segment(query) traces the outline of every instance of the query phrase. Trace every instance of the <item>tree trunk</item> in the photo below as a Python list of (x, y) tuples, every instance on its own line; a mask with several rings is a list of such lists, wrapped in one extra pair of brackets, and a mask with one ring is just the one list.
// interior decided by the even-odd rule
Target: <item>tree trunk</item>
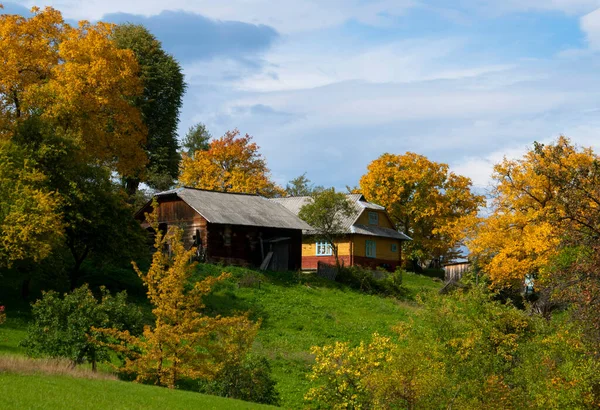
[(337, 272), (339, 272), (341, 268), (339, 260), (338, 251), (338, 247), (331, 242), (330, 244), (334, 255), (336, 268)]
[(134, 196), (136, 193), (139, 187), (140, 181), (139, 179), (131, 178), (126, 178), (125, 181), (125, 189), (127, 193), (130, 198)]
[(21, 288), (21, 296), (23, 300), (27, 300), (29, 298), (30, 290), (31, 278), (28, 277), (28, 278), (23, 279), (22, 285)]
[(70, 249), (75, 262), (75, 264), (69, 276), (70, 282), (70, 289), (73, 290), (76, 288), (78, 280), (80, 276), (80, 269), (83, 262), (89, 254), (89, 248), (86, 247), (84, 251), (81, 255), (78, 255), (75, 248), (72, 246), (70, 246)]

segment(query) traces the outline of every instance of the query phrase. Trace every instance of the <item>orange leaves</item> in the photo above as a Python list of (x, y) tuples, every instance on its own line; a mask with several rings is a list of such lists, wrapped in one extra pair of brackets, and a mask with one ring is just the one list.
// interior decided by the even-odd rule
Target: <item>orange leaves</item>
[(197, 151), (193, 157), (185, 155), (182, 160), (179, 180), (182, 185), (198, 188), (226, 192), (256, 193), (270, 198), (276, 194), (283, 194), (283, 190), (270, 180), (269, 171), (266, 165), (266, 161), (260, 156), (258, 144), (251, 142), (252, 137), (247, 134), (243, 137), (239, 137), (240, 133), (237, 129), (227, 132), (223, 137), (211, 141), (207, 151)]
[(479, 206), (483, 204), (483, 197), (471, 193), (471, 179), (456, 175), (449, 171), (448, 165), (431, 161), (421, 155), (409, 152), (403, 155), (385, 154), (370, 163), (367, 172), (360, 180), (361, 190), (367, 199), (386, 207), (397, 227), (413, 238), (413, 242), (408, 244), (409, 257), (427, 259), (444, 255), (460, 240), (458, 221), (462, 217), (475, 213)]
[(594, 231), (598, 215), (593, 204), (600, 199), (600, 195), (593, 196), (597, 185), (593, 178), (597, 157), (590, 149), (577, 149), (566, 137), (561, 137), (554, 143), (546, 146), (538, 144), (520, 159), (503, 161), (495, 166), (493, 177), (496, 183), (493, 192), (493, 211), (490, 216), (473, 222), (469, 249), (476, 256), (495, 287), (519, 286), (527, 275), (535, 275), (542, 280), (547, 279), (547, 266), (551, 258), (557, 254), (560, 246), (568, 238), (573, 238), (580, 231)]
[(78, 27), (73, 27), (64, 22), (60, 13), (51, 7), (42, 11), (33, 9), (34, 15), (29, 18), (11, 15), (0, 15), (0, 53), (3, 57), (3, 74), (0, 80), (0, 138), (9, 139), (19, 122), (30, 117), (39, 115), (64, 135), (72, 137), (81, 146), (81, 150), (89, 160), (111, 165), (122, 174), (134, 173), (145, 164), (146, 158), (142, 146), (145, 141), (146, 133), (139, 111), (131, 105), (131, 100), (142, 93), (142, 86), (137, 75), (138, 65), (131, 51), (118, 49), (111, 40), (112, 25), (100, 22), (95, 24), (81, 21)]

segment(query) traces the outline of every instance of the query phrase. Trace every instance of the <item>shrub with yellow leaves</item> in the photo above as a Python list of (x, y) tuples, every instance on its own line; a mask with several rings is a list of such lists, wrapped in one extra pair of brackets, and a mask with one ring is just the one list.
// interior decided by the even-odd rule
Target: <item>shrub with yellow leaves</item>
[[(204, 307), (203, 298), (215, 284), (226, 278), (228, 274), (223, 274), (218, 277), (209, 277), (196, 283), (191, 290), (187, 290), (188, 282), (194, 266), (191, 262), (195, 249), (185, 250), (182, 240), (182, 229), (171, 226), (164, 235), (154, 222), (156, 234), (155, 251), (150, 269), (145, 273), (134, 264), (136, 271), (148, 289), (148, 297), (152, 305), (155, 318), (154, 327), (146, 326), (141, 337), (131, 336), (129, 332), (112, 329), (94, 329), (114, 340), (106, 344), (126, 358), (119, 371), (134, 375), (138, 382), (151, 383), (174, 388), (181, 379), (212, 379), (227, 365), (234, 365), (244, 360), (259, 328), (260, 323), (254, 323), (245, 315), (226, 317), (219, 316), (211, 317), (201, 313)], [(148, 220), (156, 222), (155, 216), (147, 215)], [(169, 253), (162, 251), (169, 248)]]

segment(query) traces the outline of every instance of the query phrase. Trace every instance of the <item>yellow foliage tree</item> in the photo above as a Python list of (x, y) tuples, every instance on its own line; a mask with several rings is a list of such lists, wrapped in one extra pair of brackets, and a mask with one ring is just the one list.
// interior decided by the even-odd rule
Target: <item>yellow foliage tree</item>
[(9, 141), (0, 141), (0, 196), (2, 200), (0, 204), (0, 265), (9, 266), (15, 261), (28, 260), (39, 262), (50, 254), (57, 241), (62, 237), (64, 226), (59, 210), (60, 200), (56, 194), (48, 190), (45, 186), (46, 177), (30, 161), (26, 160), (18, 148)]
[(368, 164), (368, 171), (360, 180), (360, 189), (368, 200), (386, 207), (397, 227), (411, 237), (413, 241), (407, 244), (407, 256), (413, 260), (424, 260), (437, 259), (449, 255), (461, 239), (460, 220), (468, 215), (474, 215), (484, 202), (484, 197), (471, 192), (471, 179), (450, 172), (448, 165), (431, 161), (424, 156), (409, 152), (403, 155), (385, 154)]
[(520, 286), (527, 275), (535, 276), (542, 282), (547, 279), (548, 263), (559, 252), (559, 245), (581, 233), (588, 237), (600, 234), (600, 196), (594, 174), (598, 175), (598, 156), (590, 149), (579, 149), (563, 136), (551, 145), (537, 144), (521, 158), (516, 160), (505, 159), (494, 167), (493, 177), (495, 184), (492, 194), (492, 212), (488, 217), (471, 218), (468, 246), (472, 254), (490, 278), (494, 287)]
[(270, 180), (269, 171), (266, 165), (266, 161), (262, 158), (257, 143), (251, 142), (252, 137), (247, 134), (243, 137), (239, 137), (240, 133), (237, 129), (228, 132), (222, 137), (211, 141), (207, 150), (196, 151), (193, 156), (184, 155), (182, 160), (179, 181), (183, 185), (196, 188), (226, 192), (255, 193), (268, 197), (284, 194), (284, 190)]
[(10, 140), (20, 123), (33, 116), (39, 116), (54, 128), (57, 134), (73, 138), (81, 147), (80, 154), (86, 160), (112, 166), (121, 174), (129, 174), (144, 166), (146, 159), (142, 146), (147, 135), (139, 112), (131, 103), (132, 99), (142, 93), (142, 86), (138, 75), (138, 65), (131, 51), (118, 49), (110, 38), (114, 25), (101, 22), (94, 24), (84, 21), (73, 27), (64, 22), (60, 12), (51, 8), (43, 9), (33, 8), (31, 17), (4, 14), (0, 15), (0, 53), (3, 57), (2, 74), (0, 78), (0, 139)]
[[(125, 362), (120, 370), (135, 375), (138, 382), (148, 382), (173, 388), (181, 378), (198, 379), (212, 379), (224, 366), (240, 363), (246, 355), (256, 335), (260, 324), (251, 322), (246, 315), (227, 317), (218, 316), (211, 317), (201, 313), (204, 306), (202, 298), (211, 291), (212, 286), (227, 277), (225, 273), (217, 277), (209, 277), (195, 284), (191, 290), (186, 290), (194, 265), (190, 261), (195, 252), (194, 248), (185, 250), (182, 239), (183, 230), (174, 226), (163, 235), (155, 222), (156, 233), (155, 252), (149, 272), (144, 273), (134, 264), (136, 271), (148, 289), (148, 297), (153, 306), (155, 321), (154, 327), (146, 326), (141, 337), (131, 336), (129, 332), (112, 329), (93, 329), (113, 339), (113, 343), (102, 343), (125, 355)], [(153, 216), (149, 215), (149, 220), (153, 221)]]

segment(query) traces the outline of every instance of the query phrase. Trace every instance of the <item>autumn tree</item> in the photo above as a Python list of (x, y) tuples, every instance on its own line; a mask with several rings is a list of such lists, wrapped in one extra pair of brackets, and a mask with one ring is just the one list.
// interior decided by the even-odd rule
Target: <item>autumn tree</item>
[(198, 123), (190, 127), (183, 140), (182, 145), (187, 156), (193, 159), (197, 151), (206, 151), (210, 148), (209, 142), (212, 136), (204, 123)]
[(310, 201), (301, 207), (298, 216), (314, 228), (316, 237), (330, 244), (334, 256), (337, 268), (340, 268), (337, 241), (341, 235), (346, 234), (346, 227), (343, 222), (347, 217), (351, 216), (354, 212), (352, 205), (348, 200), (345, 194), (336, 192), (334, 188), (314, 192)]
[(229, 131), (222, 137), (211, 141), (207, 151), (196, 151), (193, 158), (189, 156), (184, 156), (182, 161), (179, 180), (180, 184), (191, 187), (226, 192), (254, 193), (269, 197), (282, 194), (282, 189), (270, 180), (269, 170), (264, 159), (259, 152), (259, 146), (252, 141), (252, 137), (247, 134), (242, 138), (238, 130)]
[[(28, 254), (19, 256), (13, 241), (9, 257), (21, 261), (13, 271), (23, 278), (23, 295), (27, 295), (28, 283), (35, 272), (44, 269), (37, 262), (52, 252), (53, 260), (63, 259), (64, 249), (73, 255), (72, 286), (76, 283), (78, 268), (88, 255), (104, 256), (104, 261), (135, 248), (128, 239), (138, 239), (129, 228), (133, 226), (132, 210), (127, 206), (113, 180), (116, 171), (122, 175), (137, 175), (147, 162), (143, 148), (147, 131), (139, 111), (133, 104), (142, 94), (143, 88), (138, 76), (139, 66), (132, 51), (119, 49), (111, 38), (114, 28), (112, 24), (82, 22), (76, 27), (67, 24), (57, 10), (33, 8), (31, 17), (0, 15), (0, 52), (3, 56), (3, 74), (0, 78), (0, 140), (10, 151), (11, 161), (5, 162), (8, 177), (6, 198), (11, 200), (3, 204), (9, 216), (10, 208), (19, 210), (20, 216), (7, 227), (6, 240), (19, 240), (29, 249)], [(22, 170), (16, 174), (8, 169), (11, 163)], [(59, 278), (63, 272), (58, 270), (52, 274)]]
[(438, 261), (452, 256), (452, 251), (461, 239), (457, 232), (462, 217), (475, 214), (480, 206), (484, 204), (484, 197), (471, 192), (472, 183), (470, 179), (453, 173), (446, 164), (431, 161), (424, 156), (408, 152), (403, 155), (385, 154), (368, 164), (368, 171), (360, 180), (360, 188), (366, 199), (386, 207), (397, 228), (405, 233), (413, 239), (407, 246), (406, 253), (409, 259), (419, 264), (425, 261)]
[(39, 262), (47, 257), (63, 238), (65, 226), (61, 217), (61, 197), (47, 188), (47, 178), (26, 155), (20, 147), (10, 141), (0, 141), (0, 195), (2, 199), (0, 203), (0, 266), (7, 267), (18, 261), (29, 260), (33, 262)]
[(43, 9), (33, 8), (31, 17), (4, 14), (0, 16), (0, 54), (4, 57), (2, 73), (0, 77), (0, 139), (11, 140), (20, 122), (37, 115), (45, 122), (52, 125), (56, 132), (75, 141), (80, 148), (74, 160), (81, 160), (110, 166), (123, 175), (135, 174), (146, 163), (146, 156), (142, 148), (146, 137), (146, 130), (139, 111), (133, 104), (133, 100), (143, 92), (142, 85), (137, 74), (139, 67), (131, 50), (119, 50), (111, 39), (113, 25), (101, 22), (94, 24), (83, 21), (75, 28), (66, 23), (59, 12), (51, 8)]
[(519, 287), (527, 275), (543, 280), (550, 279), (549, 263), (558, 253), (561, 245), (594, 245), (600, 232), (598, 204), (600, 200), (598, 158), (591, 149), (580, 149), (572, 144), (567, 138), (561, 137), (555, 143), (547, 145), (537, 144), (521, 158), (513, 160), (505, 159), (494, 167), (494, 187), (492, 193), (492, 211), (488, 217), (476, 219), (471, 224), (474, 228), (470, 235), (469, 248), (496, 287)]
[(182, 70), (175, 58), (163, 50), (161, 43), (144, 26), (132, 24), (122, 24), (114, 27), (111, 37), (119, 49), (132, 50), (140, 68), (138, 75), (143, 87), (143, 93), (134, 99), (134, 104), (141, 112), (143, 121), (148, 131), (147, 139), (144, 146), (148, 159), (144, 173), (126, 178), (127, 191), (131, 195), (136, 191), (140, 181), (144, 181), (152, 188), (160, 190), (168, 189), (178, 176), (180, 157), (178, 152), (177, 129), (185, 86)]
[[(147, 288), (147, 293), (155, 318), (154, 327), (146, 326), (141, 337), (132, 336), (129, 332), (116, 329), (95, 329), (114, 341), (107, 344), (127, 357), (120, 371), (134, 374), (137, 382), (147, 382), (174, 388), (181, 379), (212, 379), (227, 365), (239, 363), (244, 359), (258, 330), (259, 324), (252, 323), (246, 316), (212, 317), (201, 313), (204, 306), (203, 299), (215, 284), (226, 278), (227, 274), (216, 277), (208, 277), (196, 283), (189, 290), (188, 285), (194, 266), (192, 259), (195, 249), (185, 250), (182, 239), (183, 231), (173, 226), (164, 234), (159, 230), (154, 217), (148, 215), (156, 229), (155, 251), (149, 272), (143, 272), (134, 264), (135, 269)], [(170, 252), (163, 252), (168, 247)]]

